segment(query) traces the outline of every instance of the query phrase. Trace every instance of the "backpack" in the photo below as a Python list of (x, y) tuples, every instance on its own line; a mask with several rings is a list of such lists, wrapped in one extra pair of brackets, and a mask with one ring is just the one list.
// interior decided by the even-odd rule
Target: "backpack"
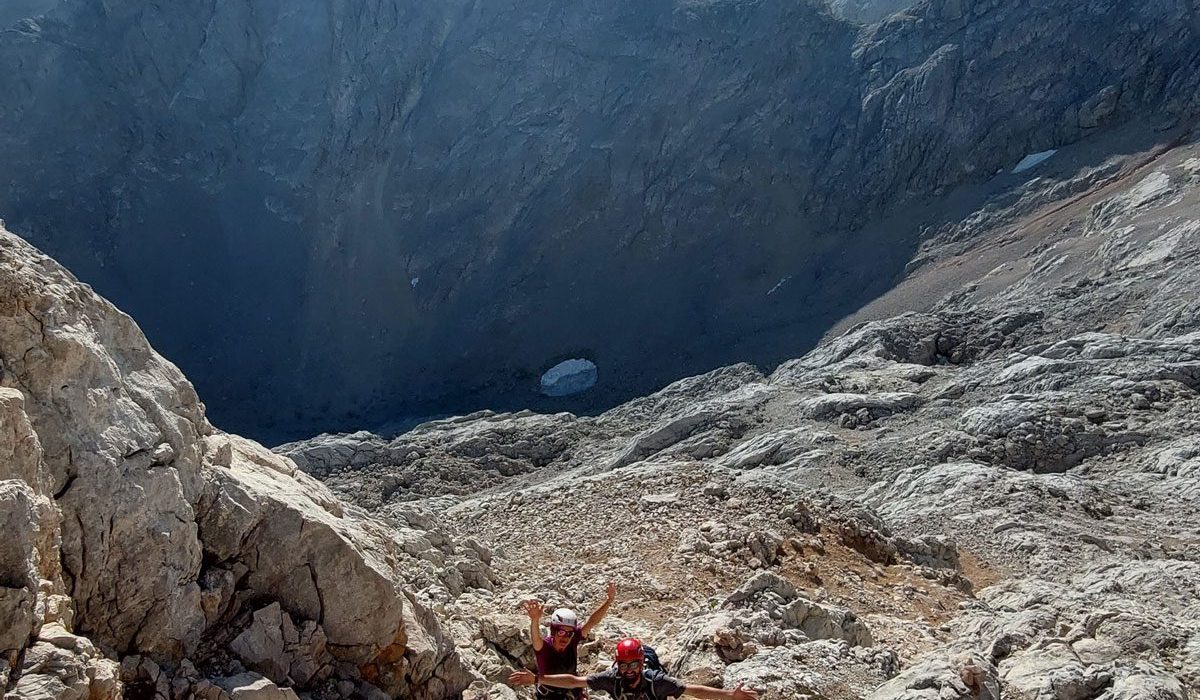
[[(655, 649), (643, 643), (642, 648), (644, 656), (643, 663), (643, 669), (655, 671), (666, 674), (666, 670), (661, 662)], [(615, 661), (612, 667), (616, 667)]]
[(661, 662), (655, 649), (647, 645), (643, 644), (644, 660), (644, 668), (660, 672), (665, 674), (666, 670)]

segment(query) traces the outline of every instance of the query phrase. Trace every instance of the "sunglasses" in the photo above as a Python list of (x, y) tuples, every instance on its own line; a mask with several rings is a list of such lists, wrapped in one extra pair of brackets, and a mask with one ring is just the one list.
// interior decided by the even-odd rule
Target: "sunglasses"
[(633, 671), (638, 669), (642, 665), (642, 661), (633, 661), (629, 662), (622, 662), (617, 664), (618, 670), (622, 672), (629, 671)]
[(556, 637), (571, 637), (575, 635), (575, 630), (571, 628), (556, 627), (551, 630), (552, 635)]

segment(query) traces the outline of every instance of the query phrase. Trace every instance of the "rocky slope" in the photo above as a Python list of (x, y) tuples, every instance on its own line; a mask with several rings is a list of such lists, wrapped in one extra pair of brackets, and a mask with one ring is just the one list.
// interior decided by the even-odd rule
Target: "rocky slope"
[(437, 522), (493, 551), (494, 586), (428, 589), (466, 661), (493, 684), (474, 686), (474, 697), (514, 697), (501, 683), (512, 665), (531, 661), (518, 602), (528, 596), (587, 609), (600, 601), (605, 581), (616, 580), (621, 592), (613, 613), (584, 650), (586, 667), (604, 668), (616, 637), (635, 633), (655, 642), (672, 671), (707, 684), (749, 682), (769, 700), (799, 698), (1186, 699), (1200, 692), (1200, 308), (1200, 144), (1185, 130), (1151, 137), (1133, 132), (1064, 151), (1002, 188), (961, 220), (928, 231), (904, 281), (868, 306), (813, 351), (765, 375), (750, 365), (734, 365), (685, 380), (596, 416), (485, 413), (429, 423), (390, 441), (367, 433), (327, 436), (279, 448), (346, 498), (404, 525)]
[(441, 625), (414, 591), (447, 577), (457, 562), (475, 575), (487, 576), (478, 551), (432, 533), (389, 527), (338, 501), (327, 489), (260, 445), (213, 429), (191, 385), (176, 368), (153, 351), (133, 321), (24, 242), (0, 228), (0, 524), (0, 684), (7, 698), (295, 698), (293, 687), (321, 696), (448, 698), (472, 681)]
[[(222, 425), (271, 436), (304, 434), (315, 422), (360, 427), (391, 418), (489, 406), (595, 409), (662, 386), (666, 381), (735, 361), (778, 362), (807, 350), (830, 325), (895, 283), (920, 239), (912, 208), (962, 183), (979, 183), (1033, 151), (1061, 146), (1122, 123), (1159, 124), (1195, 112), (1200, 42), (1188, 0), (927, 1), (878, 25), (864, 27), (832, 16), (824, 4), (789, 0), (560, 2), (345, 2), (64, 0), (44, 18), (0, 32), (1, 152), (0, 215), (136, 316), (159, 346), (194, 376)], [(572, 401), (538, 398), (540, 372), (573, 356), (599, 365), (597, 388)], [(956, 222), (938, 198), (927, 217)]]

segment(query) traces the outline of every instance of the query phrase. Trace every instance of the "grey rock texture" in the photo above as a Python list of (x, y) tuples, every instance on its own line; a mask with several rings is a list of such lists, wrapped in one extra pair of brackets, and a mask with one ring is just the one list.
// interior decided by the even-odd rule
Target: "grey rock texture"
[[(283, 0), (208, 3), (66, 0), (47, 18), (0, 33), (5, 105), (0, 112), (0, 151), (9, 165), (0, 184), (0, 215), (138, 318), (158, 346), (193, 375), (221, 424), (270, 437), (378, 424), (395, 417), (489, 408), (596, 409), (660, 387), (672, 379), (747, 358), (767, 365), (804, 353), (835, 320), (886, 290), (901, 275), (924, 226), (947, 223), (938, 195), (959, 184), (979, 184), (1032, 151), (1069, 144), (1112, 125), (1169, 122), (1194, 111), (1199, 40), (1185, 2), (928, 0), (887, 21), (864, 28), (833, 16), (824, 4), (786, 0), (703, 2), (324, 2), (302, 8)], [(541, 397), (537, 377), (560, 360), (584, 354), (604, 369), (599, 385), (574, 401)]]
[(230, 700), (298, 700), (296, 693), (289, 688), (281, 688), (267, 679), (255, 674), (248, 673), (221, 679), (216, 683), (222, 690), (226, 691)]
[[(392, 440), (387, 440), (367, 432), (339, 435), (323, 435), (313, 439), (277, 446), (276, 451), (294, 460), (305, 472), (319, 477), (328, 483), (377, 491), (384, 501), (405, 494), (430, 496), (473, 492), (489, 484), (501, 483), (508, 477), (543, 467), (560, 460), (568, 453), (574, 439), (573, 416), (569, 414), (543, 415), (533, 413), (501, 414), (486, 411), (466, 416), (429, 422)], [(362, 466), (387, 464), (391, 468), (376, 481), (375, 472), (363, 474)]]
[(830, 0), (829, 4), (832, 10), (838, 15), (857, 22), (868, 24), (878, 22), (901, 11), (918, 4), (910, 0)]
[(968, 654), (955, 658), (932, 658), (915, 665), (880, 687), (868, 697), (872, 700), (919, 700), (928, 699), (949, 700), (956, 698), (978, 700), (999, 700), (1000, 692), (994, 664), (981, 656)]
[(303, 687), (332, 674), (334, 660), (326, 648), (327, 642), (323, 631), (317, 623), (310, 621), (298, 628), (287, 613), (282, 611), (277, 602), (254, 612), (252, 624), (230, 643), (229, 648), (250, 668), (277, 682), (286, 682)]
[(40, 441), (29, 420), (21, 392), (0, 387), (0, 524), (5, 537), (0, 545), (0, 637), (0, 680), (8, 697), (114, 699), (120, 697), (120, 684), (116, 678), (116, 665), (101, 654), (91, 642), (68, 631), (74, 620), (74, 602), (68, 597), (60, 562), (62, 512), (54, 502)]
[[(416, 529), (392, 529), (339, 502), (324, 486), (256, 443), (214, 430), (184, 375), (152, 350), (133, 321), (20, 239), (0, 229), (0, 520), (6, 533), (0, 546), (0, 666), (11, 697), (106, 698), (169, 686), (180, 697), (206, 677), (257, 668), (282, 684), (308, 689), (337, 681), (416, 698), (444, 698), (473, 682), (433, 615), (412, 591), (439, 575), (438, 561), (461, 548), (442, 536), (437, 545)], [(459, 589), (491, 575), (477, 551), (468, 547), (450, 582)], [(220, 665), (230, 654), (242, 660), (227, 668)]]
[(59, 5), (62, 0), (9, 0), (0, 7), (0, 28), (7, 28), (21, 20), (42, 16)]

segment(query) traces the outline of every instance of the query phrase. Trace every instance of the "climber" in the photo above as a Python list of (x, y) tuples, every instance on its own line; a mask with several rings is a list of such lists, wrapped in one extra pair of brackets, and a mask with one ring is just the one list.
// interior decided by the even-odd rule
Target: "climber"
[(523, 669), (510, 674), (510, 682), (516, 685), (537, 684), (561, 688), (602, 690), (616, 700), (665, 700), (686, 695), (701, 699), (742, 700), (758, 700), (757, 692), (745, 689), (740, 683), (734, 690), (717, 689), (706, 686), (685, 684), (678, 680), (663, 673), (644, 668), (644, 655), (642, 645), (638, 639), (622, 639), (617, 645), (616, 658), (617, 665), (609, 670), (584, 677), (571, 674), (541, 675)]
[[(582, 626), (578, 624), (577, 615), (565, 607), (554, 611), (549, 620), (550, 634), (543, 638), (540, 631), (540, 624), (543, 613), (542, 603), (535, 599), (524, 602), (524, 608), (530, 619), (531, 637), (539, 675), (574, 674), (578, 672), (578, 645), (606, 615), (616, 596), (616, 584), (611, 582), (607, 586), (605, 601), (593, 612)], [(539, 685), (535, 694), (539, 700), (576, 700), (583, 695), (581, 691)]]

